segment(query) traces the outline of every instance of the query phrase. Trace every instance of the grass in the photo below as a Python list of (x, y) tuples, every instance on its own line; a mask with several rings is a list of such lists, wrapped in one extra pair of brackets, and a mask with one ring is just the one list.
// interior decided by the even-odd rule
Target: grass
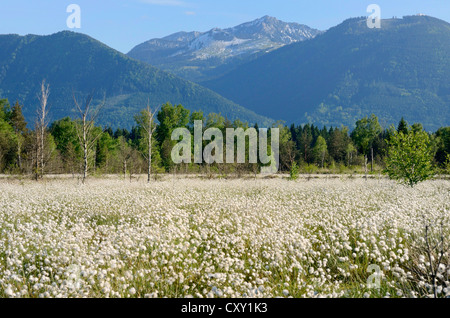
[[(429, 297), (429, 289), (418, 286), (420, 282), (407, 279), (408, 267), (422, 265), (414, 246), (420, 243), (424, 224), (449, 224), (450, 197), (448, 180), (429, 181), (411, 189), (384, 179), (330, 178), (290, 181), (283, 178), (240, 180), (182, 178), (178, 177), (150, 183), (96, 178), (83, 185), (71, 179), (56, 179), (38, 183), (27, 181), (0, 182), (0, 297), (299, 297)], [(369, 265), (378, 265), (382, 272), (380, 289), (368, 289)], [(448, 295), (443, 277), (440, 297)], [(448, 255), (443, 259), (448, 267)]]

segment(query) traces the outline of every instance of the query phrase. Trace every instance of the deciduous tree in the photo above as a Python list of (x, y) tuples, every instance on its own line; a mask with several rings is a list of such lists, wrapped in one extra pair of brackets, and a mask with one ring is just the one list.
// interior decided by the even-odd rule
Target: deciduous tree
[(413, 187), (418, 183), (424, 181), (433, 177), (434, 171), (432, 163), (433, 157), (433, 152), (428, 134), (424, 131), (414, 131), (410, 126), (405, 135), (402, 131), (398, 132), (393, 127), (388, 142), (388, 153), (386, 159), (386, 167), (385, 172), (390, 178)]

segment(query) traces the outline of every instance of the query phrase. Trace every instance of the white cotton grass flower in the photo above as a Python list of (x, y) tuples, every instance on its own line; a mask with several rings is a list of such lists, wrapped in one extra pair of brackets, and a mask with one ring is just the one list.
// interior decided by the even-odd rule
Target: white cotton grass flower
[(8, 297), (10, 297), (14, 295), (14, 293), (11, 287), (9, 285), (4, 291), (5, 295)]
[[(408, 189), (385, 180), (348, 180), (320, 179), (294, 183), (282, 179), (232, 180), (200, 180), (179, 178), (174, 180), (159, 181), (149, 185), (139, 182), (93, 179), (83, 188), (71, 180), (54, 180), (44, 184), (27, 181), (22, 185), (14, 183), (0, 183), (0, 248), (6, 256), (0, 260), (0, 284), (4, 297), (137, 297), (155, 298), (192, 296), (198, 298), (212, 297), (319, 297), (345, 297), (349, 286), (360, 286), (357, 295), (364, 294), (367, 264), (377, 264), (382, 271), (381, 282), (389, 297), (410, 297), (408, 291), (398, 294), (398, 286), (414, 276), (406, 266), (417, 264), (427, 271), (428, 256), (418, 257), (411, 241), (423, 234), (423, 217), (430, 221), (443, 219), (445, 225), (450, 223), (443, 207), (448, 206), (448, 181), (440, 180), (424, 183), (413, 189)], [(441, 297), (447, 295), (449, 286), (442, 283), (450, 269), (441, 264), (438, 270)], [(423, 278), (423, 287), (430, 283)]]

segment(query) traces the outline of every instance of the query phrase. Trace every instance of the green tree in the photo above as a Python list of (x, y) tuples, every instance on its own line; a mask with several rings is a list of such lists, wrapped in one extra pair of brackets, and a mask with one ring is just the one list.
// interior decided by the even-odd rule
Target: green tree
[(434, 138), (436, 146), (436, 157), (435, 155), (436, 160), (440, 165), (444, 165), (446, 161), (446, 157), (450, 155), (450, 127), (441, 127), (435, 134), (435, 138)]
[(120, 135), (117, 139), (119, 150), (118, 156), (120, 161), (122, 164), (124, 179), (126, 178), (126, 174), (128, 169), (127, 165), (132, 156), (133, 152), (133, 149), (130, 144), (123, 135)]
[(165, 103), (161, 108), (157, 115), (157, 120), (160, 122), (156, 130), (157, 139), (161, 145), (166, 139), (171, 139), (171, 136), (174, 129), (179, 128), (185, 127), (188, 125), (190, 117), (189, 118), (190, 111), (186, 109), (181, 105), (174, 106), (169, 103)]
[(347, 155), (347, 147), (351, 141), (348, 135), (348, 127), (343, 127), (340, 129), (336, 128), (331, 130), (329, 135), (328, 148), (329, 154), (335, 161), (340, 162), (345, 162)]
[(423, 125), (420, 123), (414, 123), (411, 127), (412, 131), (416, 132), (424, 130), (423, 129)]
[(374, 142), (378, 135), (382, 132), (382, 128), (378, 121), (378, 118), (373, 114), (369, 117), (365, 117), (362, 119), (357, 121), (356, 127), (352, 133), (351, 137), (361, 152), (365, 157), (365, 162), (367, 162), (370, 153), (371, 159), (371, 169), (373, 172), (373, 161), (374, 157), (373, 152), (373, 146)]
[(290, 177), (289, 179), (294, 181), (298, 179), (299, 175), (299, 168), (296, 162), (294, 161), (291, 166), (290, 173)]
[(6, 166), (10, 163), (10, 157), (13, 147), (14, 149), (14, 144), (15, 136), (13, 128), (9, 123), (9, 119), (10, 109), (9, 103), (7, 99), (1, 99), (0, 102), (0, 172), (2, 172)]
[(203, 122), (203, 125), (205, 119), (204, 115), (202, 111), (195, 111), (191, 113), (189, 123), (189, 128), (192, 135), (194, 132), (194, 122), (198, 120)]
[(347, 166), (350, 167), (353, 161), (354, 154), (355, 156), (357, 152), (357, 150), (353, 144), (354, 143), (350, 141), (347, 146), (346, 151), (347, 162)]
[(447, 156), (446, 161), (444, 165), (444, 171), (446, 174), (450, 174), (450, 154), (448, 155)]
[(428, 134), (424, 131), (415, 131), (409, 126), (407, 133), (399, 132), (392, 127), (390, 137), (387, 141), (388, 147), (388, 153), (386, 159), (386, 166), (385, 173), (392, 179), (413, 187), (418, 183), (424, 181), (433, 177), (434, 171), (432, 163), (433, 159), (433, 153), (431, 143)]
[(4, 170), (7, 166), (11, 164), (15, 151), (16, 136), (12, 127), (7, 121), (3, 119), (5, 115), (2, 109), (0, 109), (0, 171)]
[(313, 128), (308, 124), (303, 126), (303, 128), (300, 128), (297, 140), (298, 149), (299, 149), (302, 155), (302, 157), (305, 163), (311, 163), (312, 154), (311, 156), (312, 151), (311, 151), (313, 139), (313, 133), (312, 135)]
[(107, 128), (101, 135), (97, 141), (95, 159), (95, 167), (101, 170), (106, 173), (113, 172), (114, 168), (113, 165), (114, 161), (117, 157), (119, 147), (116, 139), (114, 139), (110, 134), (110, 132)]
[(325, 167), (324, 166), (325, 157), (326, 157), (328, 151), (327, 150), (327, 144), (325, 140), (322, 136), (318, 136), (317, 140), (313, 149), (313, 152), (315, 155), (316, 160), (321, 163), (321, 168)]
[(215, 113), (212, 113), (208, 114), (206, 122), (206, 128), (217, 128), (223, 131), (225, 127), (225, 118), (220, 114)]
[(281, 125), (278, 126), (280, 133), (279, 141), (280, 153), (280, 167), (283, 171), (287, 171), (292, 170), (292, 166), (295, 162), (298, 153), (295, 147), (295, 143), (292, 139), (291, 131), (288, 127)]
[(60, 153), (64, 165), (64, 169), (69, 170), (73, 175), (81, 162), (83, 154), (80, 142), (78, 138), (77, 133), (76, 122), (71, 120), (68, 116), (64, 118), (56, 121), (51, 124), (49, 130), (55, 141), (57, 149)]
[(402, 117), (397, 128), (397, 132), (403, 132), (405, 134), (409, 133), (408, 132), (408, 125), (404, 118)]
[(18, 102), (12, 107), (11, 111), (10, 122), (14, 130), (16, 137), (16, 145), (17, 167), (22, 171), (22, 156), (23, 148), (25, 140), (25, 135), (28, 133), (27, 124), (23, 115), (22, 111), (22, 107)]
[(157, 117), (159, 124), (156, 129), (156, 137), (159, 144), (161, 148), (161, 159), (164, 166), (167, 171), (171, 169), (173, 165), (171, 154), (173, 147), (177, 142), (171, 140), (171, 136), (174, 129), (179, 128), (183, 128), (188, 126), (190, 117), (190, 111), (186, 109), (181, 105), (174, 106), (169, 103), (167, 103), (162, 106), (160, 111), (158, 112)]

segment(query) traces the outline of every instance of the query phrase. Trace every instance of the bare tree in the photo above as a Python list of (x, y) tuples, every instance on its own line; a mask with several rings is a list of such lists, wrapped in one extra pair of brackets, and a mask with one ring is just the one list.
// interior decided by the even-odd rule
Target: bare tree
[(149, 184), (151, 180), (152, 160), (152, 140), (153, 134), (156, 129), (156, 125), (154, 122), (154, 118), (160, 107), (158, 107), (152, 112), (148, 101), (147, 108), (142, 111), (140, 116), (136, 116), (136, 120), (139, 125), (143, 128), (147, 135), (148, 141), (148, 152), (145, 156), (148, 162), (148, 167), (147, 171), (148, 175), (147, 181)]
[[(425, 227), (424, 238), (416, 241), (412, 248), (411, 259), (408, 265), (404, 265), (409, 272), (408, 278), (409, 282), (413, 283), (413, 286), (404, 286), (405, 292), (412, 288), (417, 290), (421, 293), (420, 296), (430, 295), (434, 298), (438, 298), (438, 294), (445, 288), (446, 284), (449, 281), (450, 273), (447, 268), (450, 268), (450, 246), (448, 243), (448, 237), (444, 230), (444, 221), (441, 221), (439, 232), (433, 230), (433, 226), (428, 224)], [(424, 259), (420, 260), (421, 256)]]
[(119, 157), (123, 165), (123, 169), (124, 179), (126, 179), (127, 167), (127, 162), (131, 159), (132, 155), (132, 148), (128, 143), (124, 136), (120, 136), (118, 139), (119, 143)]
[(100, 132), (96, 135), (94, 135), (95, 121), (98, 117), (100, 110), (103, 106), (103, 104), (94, 109), (91, 105), (93, 99), (94, 93), (90, 93), (86, 98), (83, 106), (80, 106), (74, 94), (73, 95), (75, 105), (80, 115), (81, 119), (81, 125), (76, 125), (77, 129), (77, 135), (80, 142), (83, 148), (83, 172), (82, 183), (84, 184), (86, 179), (88, 175), (89, 163), (89, 158), (92, 152), (93, 148), (96, 143), (97, 139), (102, 135), (103, 131)]
[(37, 111), (37, 117), (35, 125), (36, 144), (35, 159), (35, 179), (43, 178), (44, 174), (45, 162), (45, 153), (44, 149), (45, 145), (46, 130), (48, 125), (48, 100), (50, 93), (50, 85), (43, 80), (40, 87), (40, 93), (38, 97), (40, 103), (39, 107)]

